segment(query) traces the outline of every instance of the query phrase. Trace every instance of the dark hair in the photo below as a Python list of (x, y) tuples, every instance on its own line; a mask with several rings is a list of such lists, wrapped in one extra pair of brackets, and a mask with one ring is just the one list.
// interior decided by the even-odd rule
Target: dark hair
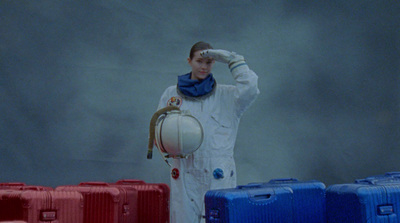
[(213, 47), (208, 43), (200, 41), (200, 42), (195, 43), (192, 47), (190, 51), (190, 56), (189, 54), (190, 59), (193, 59), (194, 55), (195, 52), (200, 50), (213, 49)]

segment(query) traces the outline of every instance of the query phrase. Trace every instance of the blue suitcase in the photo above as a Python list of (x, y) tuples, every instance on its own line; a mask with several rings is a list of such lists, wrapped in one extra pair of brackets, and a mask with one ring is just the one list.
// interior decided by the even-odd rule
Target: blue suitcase
[(287, 178), (283, 179), (273, 179), (268, 182), (262, 185), (267, 186), (290, 187), (293, 191), (293, 199), (292, 204), (290, 204), (293, 209), (293, 223), (326, 223), (326, 205), (325, 194), (326, 188), (325, 184), (321, 182), (316, 180), (304, 181), (299, 181), (293, 178)]
[(293, 191), (288, 187), (265, 187), (260, 184), (251, 184), (253, 185), (238, 186), (237, 188), (213, 190), (208, 191), (205, 196), (205, 205), (206, 223), (268, 223), (272, 222), (277, 223), (284, 223), (293, 222), (292, 213), (292, 209), (287, 206), (292, 202), (293, 196)]
[(326, 191), (327, 211), (327, 221), (332, 223), (336, 222), (345, 223), (349, 222), (356, 223), (384, 223), (400, 222), (400, 178), (395, 175), (389, 176), (381, 176), (369, 177), (362, 180), (356, 180), (355, 183), (347, 184), (337, 184), (329, 186)]

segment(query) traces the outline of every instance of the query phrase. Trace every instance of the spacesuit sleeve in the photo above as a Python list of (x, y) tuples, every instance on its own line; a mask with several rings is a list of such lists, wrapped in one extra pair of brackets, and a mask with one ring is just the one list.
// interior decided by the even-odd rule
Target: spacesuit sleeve
[(242, 64), (236, 67), (231, 70), (232, 75), (236, 82), (236, 86), (234, 94), (234, 97), (236, 109), (236, 114), (239, 118), (255, 100), (260, 92), (258, 88), (258, 76), (251, 70), (249, 68), (246, 64)]
[(157, 109), (158, 110), (163, 108), (167, 106), (168, 106), (168, 101), (171, 97), (176, 95), (176, 86), (170, 86), (164, 91), (159, 101), (159, 103)]

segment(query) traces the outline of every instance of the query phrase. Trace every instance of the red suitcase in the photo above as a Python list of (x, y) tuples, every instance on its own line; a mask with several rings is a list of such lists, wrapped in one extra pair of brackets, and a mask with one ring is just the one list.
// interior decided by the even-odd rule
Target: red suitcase
[(133, 188), (138, 191), (138, 223), (167, 223), (171, 220), (169, 218), (170, 216), (169, 204), (170, 198), (170, 189), (168, 185), (160, 183), (146, 183), (141, 180), (124, 179), (117, 182), (114, 184), (129, 188)]
[(104, 182), (85, 182), (78, 185), (57, 186), (55, 190), (58, 191), (78, 191), (83, 195), (84, 201), (84, 223), (132, 223), (137, 222), (137, 191), (129, 188), (125, 188), (120, 186), (108, 184)]
[(17, 221), (35, 222), (58, 223), (64, 223), (75, 222), (79, 223), (83, 222), (83, 198), (81, 194), (77, 192), (45, 191), (47, 190), (22, 190), (11, 189), (7, 190), (0, 190), (0, 221), (12, 221), (19, 220)]

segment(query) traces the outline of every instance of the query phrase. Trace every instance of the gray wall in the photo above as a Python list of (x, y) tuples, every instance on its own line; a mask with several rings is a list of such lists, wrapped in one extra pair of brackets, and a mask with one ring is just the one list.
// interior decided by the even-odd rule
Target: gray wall
[[(200, 40), (210, 42), (214, 47), (234, 51), (245, 56), (249, 65), (259, 76), (260, 96), (242, 118), (235, 149), (239, 184), (278, 178), (294, 177), (303, 180), (316, 179), (328, 184), (351, 182), (355, 179), (400, 169), (400, 82), (399, 78), (400, 20), (400, 3), (396, 1), (360, 1), (352, 0), (322, 1), (118, 1), (22, 1), (0, 0), (0, 182), (19, 181), (28, 183), (55, 186), (90, 181), (114, 181), (124, 178), (134, 178), (152, 182), (169, 182), (169, 169), (157, 152), (151, 161), (146, 159), (149, 121), (157, 106), (159, 98), (166, 87), (176, 84), (176, 76), (191, 71), (186, 61), (191, 45)], [(214, 73), (218, 83), (234, 83), (226, 65), (216, 63)]]

